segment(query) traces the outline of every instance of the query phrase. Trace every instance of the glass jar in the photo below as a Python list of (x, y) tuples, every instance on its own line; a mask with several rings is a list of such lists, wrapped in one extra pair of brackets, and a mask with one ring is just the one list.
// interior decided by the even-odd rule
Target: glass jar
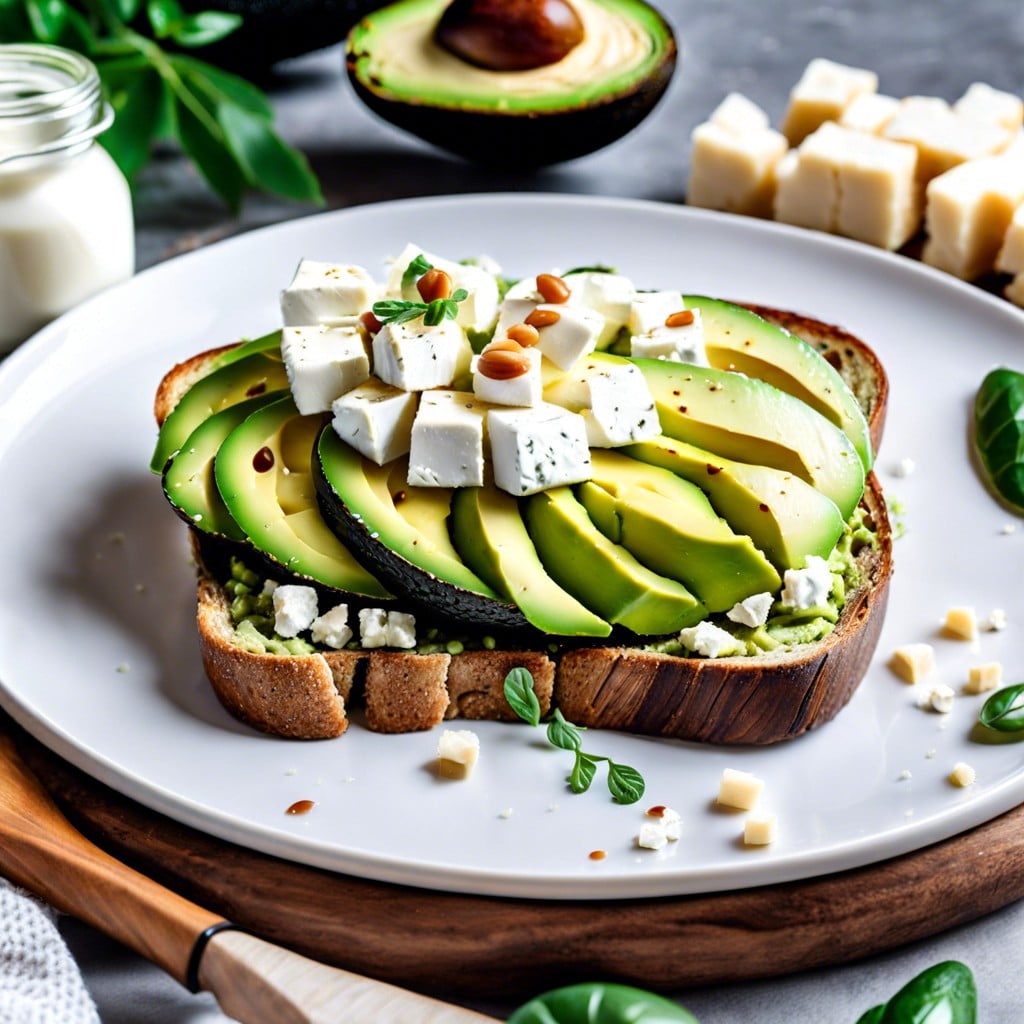
[(96, 66), (80, 55), (54, 46), (28, 45), (0, 45), (0, 355), (53, 318), (100, 290), (132, 275), (134, 264), (134, 234), (130, 190), (116, 164), (95, 140), (112, 122), (112, 112), (103, 98)]

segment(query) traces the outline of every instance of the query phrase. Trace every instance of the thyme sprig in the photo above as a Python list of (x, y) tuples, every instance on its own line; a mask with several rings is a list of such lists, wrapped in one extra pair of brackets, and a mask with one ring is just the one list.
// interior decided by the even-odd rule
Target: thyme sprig
[(458, 289), (449, 298), (437, 299), (429, 303), (400, 300), (384, 300), (376, 302), (372, 308), (373, 315), (383, 324), (389, 323), (398, 324), (422, 317), (426, 326), (436, 326), (446, 319), (455, 320), (458, 315), (458, 304), (468, 298), (468, 292), (464, 289)]

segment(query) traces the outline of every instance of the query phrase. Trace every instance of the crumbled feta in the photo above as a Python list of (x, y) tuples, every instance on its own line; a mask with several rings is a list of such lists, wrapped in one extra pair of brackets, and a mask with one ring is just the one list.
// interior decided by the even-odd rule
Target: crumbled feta
[(953, 709), (955, 698), (954, 691), (946, 684), (937, 684), (922, 694), (918, 702), (920, 707), (932, 710), (942, 714), (949, 714)]
[(387, 612), (380, 608), (361, 608), (358, 613), (358, 617), (360, 633), (360, 643), (363, 648), (379, 648), (387, 645), (387, 636), (386, 632)]
[(427, 326), (421, 318), (401, 323), (386, 323), (372, 340), (373, 371), (382, 381), (406, 391), (420, 391), (428, 389), (449, 387), (457, 375), (468, 370), (472, 355), (472, 351), (461, 327), (450, 319), (433, 326)]
[(986, 628), (990, 631), (998, 632), (1004, 630), (1007, 624), (1007, 615), (1004, 609), (1000, 608), (995, 608), (990, 614), (986, 622)]
[(743, 653), (743, 648), (732, 634), (707, 619), (693, 626), (682, 629), (679, 634), (679, 639), (688, 649), (708, 658), (716, 658)]
[(784, 584), (779, 600), (785, 606), (798, 610), (803, 610), (824, 605), (827, 601), (832, 587), (832, 575), (826, 560), (818, 556), (808, 555), (804, 569), (787, 569), (784, 574)]
[(332, 327), (320, 324), (313, 326), (285, 326), (282, 332), (281, 351), (295, 405), (302, 416), (328, 411), (333, 401), (370, 377), (370, 364), (361, 333), (354, 327)]
[(858, 95), (877, 92), (878, 76), (873, 71), (846, 66), (823, 58), (817, 58), (810, 61), (799, 80), (791, 91), (787, 108), (780, 128), (792, 146), (799, 145), (803, 139), (824, 123), (837, 120)]
[(667, 844), (668, 838), (665, 831), (659, 824), (653, 823), (646, 823), (641, 826), (637, 840), (637, 845), (642, 848), (654, 850), (660, 850)]
[(333, 427), (340, 438), (376, 464), (382, 465), (408, 452), (411, 444), (411, 433), (417, 406), (418, 394), (400, 389), (371, 378), (332, 403)]
[(954, 766), (948, 778), (951, 784), (959, 788), (965, 788), (970, 786), (976, 782), (976, 772), (974, 768), (965, 762), (957, 762)]
[(894, 475), (900, 478), (905, 478), (909, 476), (914, 472), (916, 465), (913, 459), (906, 457), (898, 462), (893, 471)]
[(717, 802), (722, 805), (744, 810), (749, 810), (754, 807), (765, 787), (765, 782), (751, 773), (728, 768), (723, 771), (717, 796)]
[(318, 599), (316, 590), (311, 587), (287, 584), (278, 586), (273, 590), (272, 598), (275, 617), (274, 629), (282, 637), (294, 637), (311, 626), (318, 613)]
[(709, 365), (705, 350), (703, 321), (700, 310), (692, 310), (693, 319), (688, 325), (670, 326), (663, 322), (646, 333), (632, 336), (630, 354), (635, 357), (663, 359), (701, 366)]
[(671, 314), (682, 311), (686, 308), (681, 292), (665, 291), (654, 291), (650, 292), (639, 292), (634, 296), (626, 326), (632, 335), (643, 335), (662, 325)]
[(777, 837), (777, 819), (775, 815), (766, 814), (757, 816), (751, 815), (745, 820), (743, 838), (744, 844), (761, 846), (773, 843)]
[(321, 324), (347, 320), (370, 308), (378, 295), (378, 289), (370, 274), (363, 267), (320, 262), (304, 259), (299, 264), (290, 284), (281, 294), (281, 309), (284, 326), (295, 326)]
[(968, 680), (964, 687), (964, 692), (974, 695), (993, 690), (1001, 686), (1003, 675), (1003, 670), (1001, 662), (992, 662), (970, 667), (968, 671)]
[(439, 775), (445, 778), (454, 779), (464, 779), (468, 777), (478, 760), (480, 748), (479, 736), (470, 730), (444, 730), (440, 736), (437, 749)]
[(946, 635), (959, 640), (970, 641), (976, 640), (978, 634), (976, 614), (974, 608), (966, 606), (950, 607), (947, 612), (944, 623), (943, 630)]
[(536, 347), (543, 355), (562, 370), (569, 370), (583, 357), (595, 349), (602, 331), (604, 320), (600, 314), (592, 310), (562, 304), (550, 306), (540, 305), (539, 309), (555, 309), (559, 314), (559, 319), (552, 324), (538, 328), (539, 338)]
[(311, 625), (311, 637), (314, 643), (320, 643), (335, 649), (342, 649), (352, 639), (353, 633), (348, 624), (348, 616), (349, 612), (347, 604), (339, 604), (328, 611), (314, 619)]
[(407, 482), (413, 486), (444, 487), (482, 486), (484, 482), (484, 450), (485, 418), (489, 406), (468, 392), (440, 390), (424, 391), (412, 427)]
[(924, 643), (915, 643), (902, 646), (894, 651), (889, 662), (891, 668), (901, 679), (909, 684), (914, 684), (922, 680), (935, 669), (934, 650), (931, 645)]
[(261, 596), (272, 596), (279, 585), (277, 582), (270, 579), (266, 579), (261, 590)]
[[(584, 307), (588, 313), (597, 314), (601, 321), (596, 344), (603, 347), (612, 341), (618, 332), (627, 323), (635, 293), (635, 287), (629, 278), (616, 273), (589, 271), (568, 275), (564, 279), (570, 290), (570, 303), (575, 306)], [(554, 358), (553, 360), (564, 369), (568, 367)]]
[(768, 592), (753, 595), (734, 605), (726, 614), (730, 620), (750, 627), (757, 627), (765, 624), (773, 602), (772, 594)]
[(547, 402), (527, 409), (491, 409), (487, 415), (487, 428), (489, 436), (494, 482), (500, 488), (518, 497), (563, 484), (582, 482), (590, 477), (591, 465), (585, 425), (580, 415)]
[(671, 808), (662, 806), (646, 811), (648, 816), (657, 819), (656, 826), (661, 829), (668, 841), (676, 841), (680, 838), (681, 830), (681, 817), (678, 812)]
[(385, 626), (386, 646), (405, 649), (410, 649), (416, 646), (415, 618), (414, 614), (391, 610), (387, 614)]

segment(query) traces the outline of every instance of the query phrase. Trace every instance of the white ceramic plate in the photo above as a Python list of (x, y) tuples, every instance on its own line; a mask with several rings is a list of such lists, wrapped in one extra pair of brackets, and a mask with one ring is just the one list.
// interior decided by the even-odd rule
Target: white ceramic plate
[[(772, 224), (647, 203), (544, 195), (491, 195), (366, 206), (279, 225), (171, 261), (88, 303), (45, 330), (0, 368), (0, 477), (2, 481), (0, 702), (20, 723), (69, 761), (132, 798), (211, 834), (293, 860), (371, 878), (435, 888), (540, 898), (610, 898), (700, 892), (793, 880), (884, 859), (965, 830), (1024, 801), (1024, 745), (980, 745), (969, 738), (982, 698), (959, 696), (949, 716), (918, 709), (915, 692), (884, 666), (893, 647), (916, 640), (935, 643), (939, 680), (959, 691), (970, 664), (999, 659), (1014, 682), (1024, 673), (1024, 527), (988, 497), (970, 464), (967, 426), (973, 394), (984, 373), (999, 362), (1024, 367), (1024, 315), (999, 301), (910, 261), (849, 243)], [(773, 749), (724, 749), (599, 732), (587, 734), (587, 747), (640, 768), (648, 791), (638, 806), (615, 805), (599, 780), (584, 796), (566, 790), (567, 756), (524, 727), (481, 722), (482, 761), (469, 782), (440, 782), (431, 771), (438, 734), (374, 735), (357, 721), (340, 740), (306, 743), (270, 739), (238, 725), (213, 699), (199, 665), (185, 534), (147, 468), (155, 433), (150, 411), (154, 387), (168, 366), (202, 349), (275, 327), (277, 297), (300, 257), (358, 262), (376, 272), (409, 240), (449, 256), (491, 254), (514, 276), (596, 261), (616, 265), (644, 287), (672, 287), (792, 308), (842, 325), (872, 343), (888, 368), (892, 386), (888, 427), (878, 467), (883, 483), (906, 507), (907, 536), (898, 541), (889, 615), (875, 660), (851, 704), (818, 732)], [(747, 849), (739, 842), (744, 815), (714, 809), (718, 780), (726, 766), (751, 771), (767, 780), (764, 807), (778, 814), (779, 839), (771, 848)], [(969, 644), (939, 637), (937, 627), (950, 605), (1007, 609), (1010, 627)], [(658, 853), (635, 847), (645, 808), (660, 802), (683, 814), (683, 838)], [(976, 767), (976, 785), (956, 790), (946, 777), (958, 760)], [(299, 798), (317, 801), (309, 815), (287, 816), (284, 810)], [(917, 463), (911, 476), (895, 479), (892, 470), (905, 457)]]

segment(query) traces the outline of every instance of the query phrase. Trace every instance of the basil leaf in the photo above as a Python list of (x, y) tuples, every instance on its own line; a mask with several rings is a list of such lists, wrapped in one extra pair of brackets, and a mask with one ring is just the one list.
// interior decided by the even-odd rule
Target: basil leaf
[(398, 324), (404, 323), (418, 318), (424, 315), (425, 305), (412, 303), (407, 308), (391, 318), (391, 323)]
[(977, 995), (973, 976), (969, 968), (957, 961), (945, 961), (931, 967), (915, 977), (886, 1004), (884, 1012), (878, 1020), (879, 1024), (977, 1024)]
[(643, 778), (637, 770), (627, 765), (609, 762), (608, 775), (608, 787), (615, 800), (622, 804), (632, 804), (641, 799), (645, 791), (645, 783)]
[[(504, 683), (504, 694), (506, 701), (518, 717), (534, 726), (540, 724), (541, 712), (540, 702), (534, 690), (534, 683), (532, 675), (526, 668), (513, 668), (506, 676)], [(374, 311), (376, 316), (376, 307)]]
[(204, 177), (216, 193), (237, 213), (245, 189), (246, 179), (242, 169), (229, 150), (224, 147), (223, 140), (214, 135), (207, 124), (202, 121), (176, 97), (172, 107), (177, 135), (185, 151), (193, 160)]
[(172, 36), (184, 18), (184, 12), (177, 0), (148, 0), (147, 7), (147, 15), (155, 37), (160, 39)]
[(999, 689), (986, 700), (979, 713), (979, 721), (983, 726), (1002, 732), (1018, 732), (1024, 729), (1024, 682)]
[(414, 284), (419, 278), (429, 270), (433, 269), (433, 265), (427, 260), (424, 254), (420, 253), (408, 264), (402, 276), (401, 285), (403, 291)]
[(568, 986), (541, 994), (515, 1010), (508, 1020), (508, 1024), (628, 1024), (698, 1024), (696, 1018), (683, 1007), (662, 996), (633, 987), (612, 983), (596, 983), (590, 982)]
[(856, 1024), (880, 1024), (885, 1010), (885, 1005), (881, 1004), (868, 1010), (857, 1020)]
[(115, 114), (114, 124), (100, 138), (100, 142), (113, 158), (126, 177), (130, 178), (147, 162), (151, 143), (156, 134), (160, 122), (165, 88), (164, 82), (154, 70), (147, 70), (137, 76), (127, 89), (112, 98)]
[[(459, 288), (451, 295), (449, 301), (456, 303), (464, 301), (468, 296), (467, 290), (463, 288)], [(457, 316), (457, 311), (455, 315)]]
[(57, 42), (67, 22), (69, 9), (64, 0), (27, 0), (25, 7), (32, 30), (39, 41), (52, 44)]
[(1003, 367), (990, 371), (984, 379), (975, 400), (974, 415), (975, 425), (974, 446), (989, 483), (997, 495), (1018, 511), (1024, 511), (1024, 374)]
[(179, 75), (195, 91), (202, 92), (215, 107), (227, 100), (269, 121), (273, 119), (273, 110), (265, 95), (257, 88), (244, 79), (214, 66), (186, 55), (175, 55), (168, 58)]
[(241, 26), (243, 20), (240, 14), (218, 11), (202, 11), (186, 17), (173, 31), (172, 38), (179, 45), (189, 48), (201, 47), (220, 41), (234, 32)]
[(617, 269), (612, 267), (601, 265), (595, 265), (591, 266), (585, 266), (575, 267), (565, 271), (560, 276), (564, 278), (571, 275), (583, 273), (617, 273)]
[(547, 724), (547, 739), (554, 746), (562, 749), (575, 751), (580, 749), (582, 742), (582, 737), (578, 728), (566, 720), (559, 709), (555, 709), (553, 719)]
[(441, 323), (446, 317), (448, 312), (446, 303), (448, 301), (440, 298), (429, 303), (424, 314), (424, 323), (428, 326), (435, 326)]
[(132, 21), (137, 15), (141, 7), (141, 0), (116, 0), (116, 6), (117, 12), (121, 19), (126, 23)]
[(275, 133), (265, 119), (232, 102), (218, 105), (217, 119), (224, 133), (230, 151), (244, 171), (249, 184), (289, 198), (323, 203), (319, 185), (304, 156), (285, 144)]
[(568, 780), (571, 790), (575, 793), (581, 793), (587, 791), (591, 785), (596, 772), (598, 759), (577, 749), (574, 765)]

